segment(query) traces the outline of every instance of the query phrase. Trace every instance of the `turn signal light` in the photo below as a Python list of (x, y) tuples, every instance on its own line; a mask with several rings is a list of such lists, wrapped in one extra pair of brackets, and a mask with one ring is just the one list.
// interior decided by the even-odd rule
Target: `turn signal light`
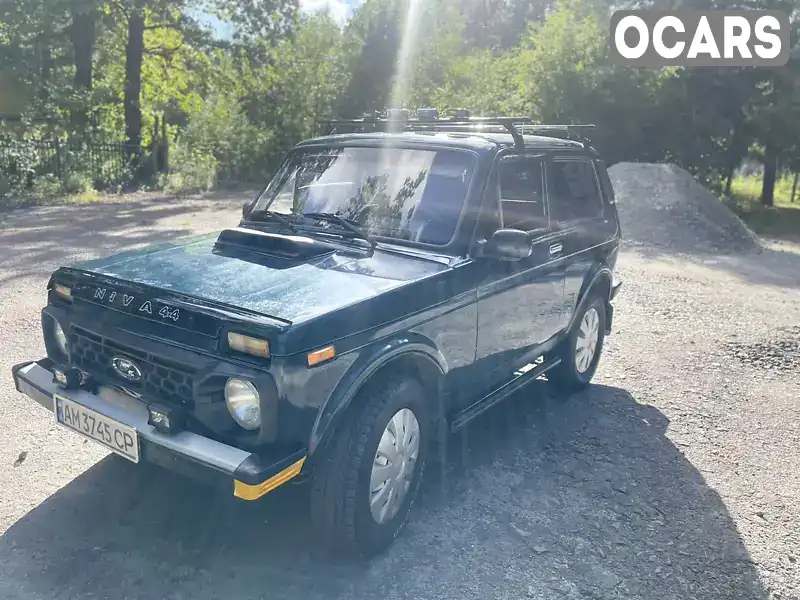
[(322, 349), (309, 353), (307, 357), (308, 366), (310, 367), (332, 359), (335, 357), (335, 353), (334, 346), (329, 346)]
[(71, 287), (61, 284), (55, 284), (53, 288), (56, 294), (68, 301), (72, 301)]
[(250, 337), (239, 333), (229, 332), (227, 338), (229, 347), (233, 350), (261, 357), (268, 358), (270, 354), (268, 341), (266, 340)]

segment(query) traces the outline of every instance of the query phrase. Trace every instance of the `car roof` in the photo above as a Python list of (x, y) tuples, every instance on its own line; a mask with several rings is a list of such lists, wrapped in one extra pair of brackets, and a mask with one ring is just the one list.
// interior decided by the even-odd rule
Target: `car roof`
[[(514, 146), (514, 140), (510, 134), (489, 132), (484, 133), (428, 131), (408, 131), (392, 133), (383, 132), (338, 134), (322, 136), (306, 140), (300, 143), (295, 147), (335, 145), (355, 145), (362, 143), (369, 145), (379, 145), (392, 139), (404, 145), (428, 147), (433, 146), (441, 148), (467, 149), (479, 152)], [(580, 150), (585, 147), (579, 142), (551, 137), (532, 135), (524, 135), (525, 147), (533, 149), (565, 149)]]

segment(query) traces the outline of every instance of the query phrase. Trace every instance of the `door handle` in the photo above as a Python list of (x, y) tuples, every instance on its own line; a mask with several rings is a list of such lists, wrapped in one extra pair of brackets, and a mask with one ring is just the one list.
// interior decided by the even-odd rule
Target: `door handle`
[(560, 242), (555, 244), (551, 245), (549, 249), (549, 254), (552, 256), (559, 254), (563, 250), (563, 246)]

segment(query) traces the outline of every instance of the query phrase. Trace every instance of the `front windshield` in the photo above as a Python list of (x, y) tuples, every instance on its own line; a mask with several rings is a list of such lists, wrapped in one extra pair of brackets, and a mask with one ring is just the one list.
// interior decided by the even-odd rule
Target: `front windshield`
[(254, 214), (266, 210), (287, 214), (331, 213), (349, 219), (373, 235), (436, 245), (446, 245), (453, 238), (465, 201), (475, 162), (474, 154), (465, 151), (366, 147), (335, 147), (297, 151), (293, 154), (274, 182), (256, 204)]

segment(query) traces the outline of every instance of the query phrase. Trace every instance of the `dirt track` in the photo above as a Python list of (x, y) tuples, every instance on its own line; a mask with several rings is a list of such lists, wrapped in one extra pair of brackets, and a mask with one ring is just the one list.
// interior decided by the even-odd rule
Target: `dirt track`
[(289, 486), (256, 505), (210, 495), (192, 483), (136, 468), (54, 425), (53, 416), (12, 390), (11, 364), (43, 355), (39, 318), (47, 276), (58, 264), (235, 223), (241, 206), (239, 198), (55, 207), (0, 216), (0, 511), (0, 598), (173, 598), (408, 599), (581, 598), (707, 599), (800, 597), (800, 258), (800, 253), (723, 259), (703, 266), (710, 257), (679, 258), (661, 253), (624, 252), (619, 269), (626, 283), (617, 303), (616, 333), (610, 338), (595, 386), (565, 402), (549, 398), (544, 385), (531, 389), (477, 421), (464, 435), (453, 438), (446, 474), (430, 477), (406, 532), (389, 553), (366, 567), (323, 562), (309, 550), (304, 487)]

